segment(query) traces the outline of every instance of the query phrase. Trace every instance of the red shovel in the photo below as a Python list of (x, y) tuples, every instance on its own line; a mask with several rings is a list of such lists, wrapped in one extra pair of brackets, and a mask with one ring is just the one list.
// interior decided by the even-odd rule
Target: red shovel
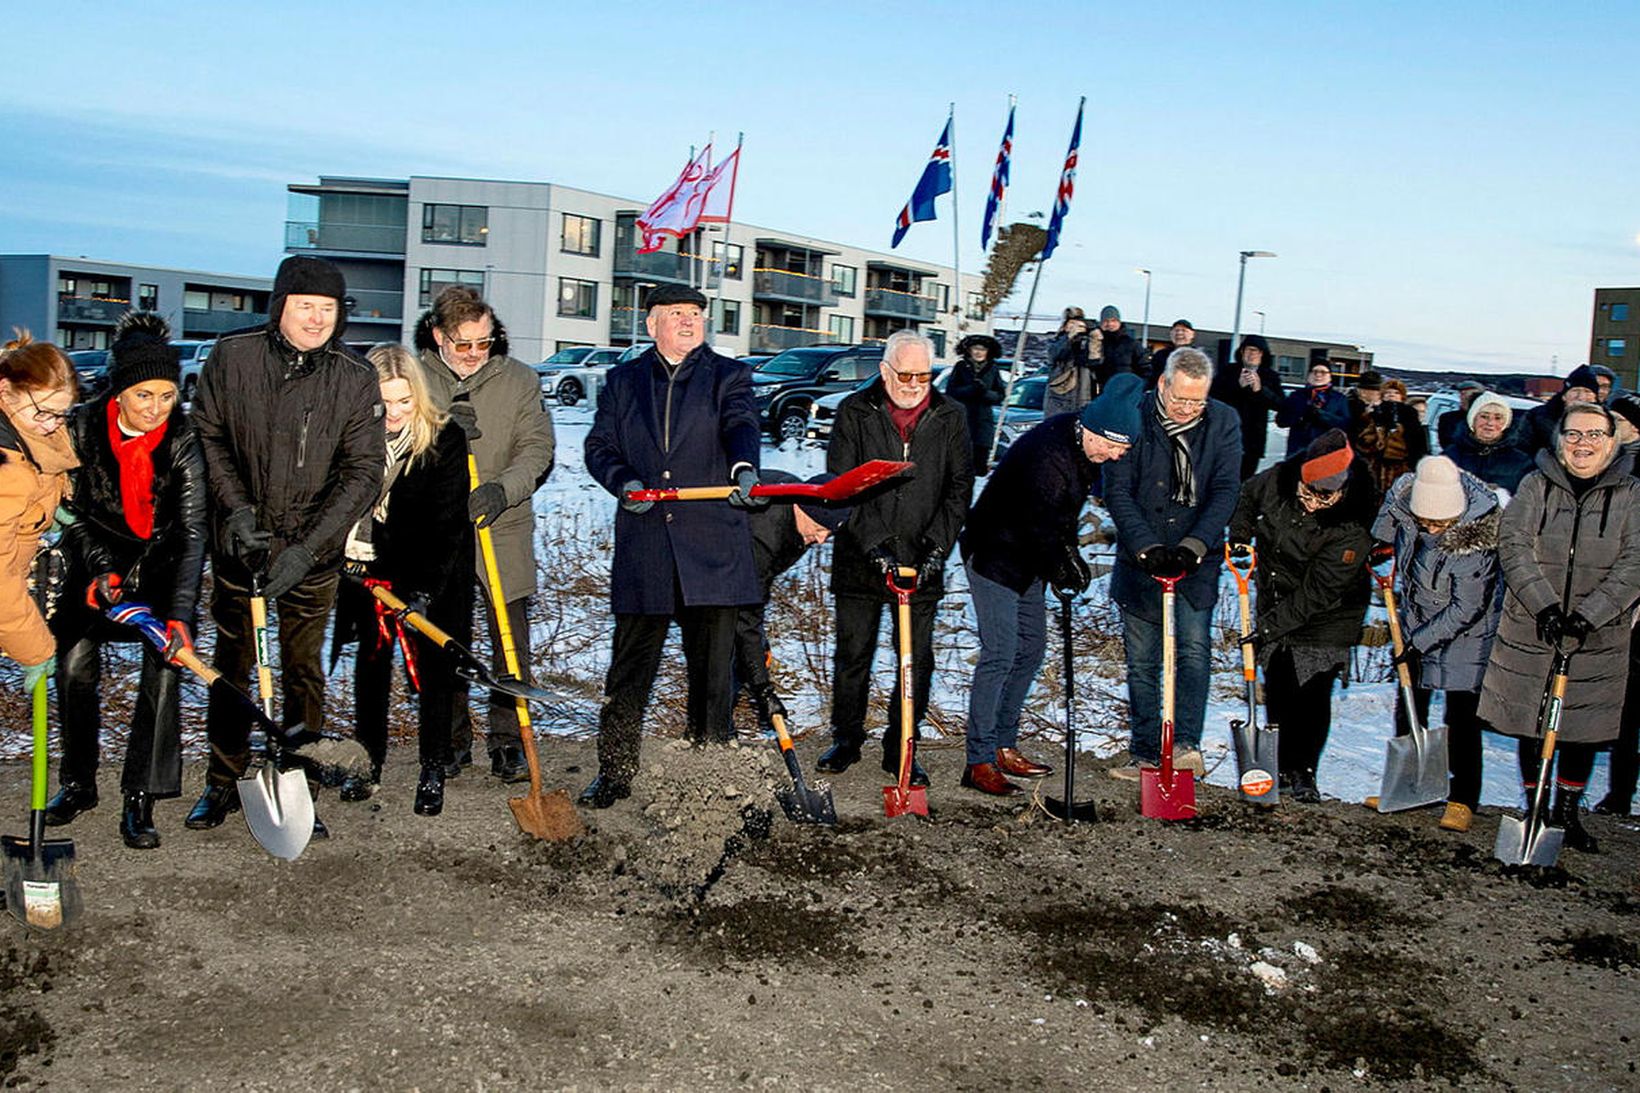
[(1175, 587), (1184, 577), (1183, 573), (1155, 578), (1162, 584), (1163, 632), (1163, 672), (1161, 750), (1160, 769), (1141, 768), (1141, 813), (1144, 817), (1172, 821), (1191, 819), (1196, 816), (1195, 781), (1193, 773), (1176, 771), (1173, 764), (1176, 666)]
[[(760, 484), (752, 488), (749, 496), (773, 501), (838, 503), (848, 501), (863, 492), (913, 468), (914, 463), (888, 460), (871, 460), (843, 473), (824, 483), (782, 483)], [(623, 496), (629, 501), (678, 501), (727, 499), (737, 487), (730, 485), (716, 486), (640, 489), (627, 491)]]
[(910, 776), (914, 754), (912, 685), (912, 656), (910, 599), (916, 588), (916, 570), (908, 567), (900, 567), (886, 576), (887, 585), (897, 599), (900, 723), (900, 741), (898, 781), (883, 788), (885, 816), (891, 818), (909, 813), (925, 817), (929, 814), (925, 787), (910, 785)]

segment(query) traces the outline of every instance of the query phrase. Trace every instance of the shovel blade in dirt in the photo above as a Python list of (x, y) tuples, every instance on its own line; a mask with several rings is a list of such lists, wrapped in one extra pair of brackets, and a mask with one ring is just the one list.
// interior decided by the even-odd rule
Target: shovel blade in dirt
[(885, 816), (891, 818), (907, 814), (927, 817), (929, 813), (925, 786), (903, 786), (897, 783), (883, 787)]
[(791, 786), (776, 787), (775, 796), (787, 818), (794, 823), (833, 826), (837, 823), (834, 801), (830, 787), (822, 782), (810, 788), (805, 778), (786, 724), (785, 715), (778, 712), (771, 712), (770, 721), (776, 731), (778, 744), (792, 782)]
[(315, 810), (304, 773), (299, 770), (276, 771), (271, 764), (263, 764), (250, 776), (238, 780), (237, 786), (243, 813), (253, 838), (272, 856), (293, 862), (302, 854), (311, 838), (315, 819)]
[(1386, 758), (1379, 795), (1378, 812), (1387, 813), (1440, 803), (1446, 800), (1448, 789), (1448, 732), (1446, 728), (1428, 729), (1415, 727), (1407, 735), (1391, 737), (1386, 746)]
[(510, 798), (508, 802), (516, 823), (522, 832), (546, 841), (567, 841), (585, 833), (585, 827), (573, 803), (566, 792), (561, 789), (550, 793), (534, 792)]
[(1193, 819), (1197, 814), (1194, 776), (1191, 772), (1172, 769), (1143, 768), (1140, 773), (1141, 813), (1146, 818), (1174, 821)]
[(1043, 807), (1051, 815), (1066, 822), (1094, 823), (1100, 821), (1096, 803), (1090, 802), (1077, 803), (1048, 797), (1043, 799)]
[(1494, 849), (1494, 857), (1505, 864), (1549, 867), (1556, 864), (1563, 841), (1565, 830), (1543, 824), (1531, 825), (1528, 817), (1515, 818), (1507, 817), (1501, 819)]
[(1242, 800), (1264, 806), (1275, 806), (1279, 801), (1279, 782), (1277, 778), (1279, 747), (1279, 732), (1275, 726), (1258, 727), (1245, 720), (1236, 719), (1231, 722), (1232, 738), (1236, 749), (1239, 773), (1238, 792)]
[(5, 904), (12, 916), (27, 926), (44, 930), (60, 928), (74, 921), (83, 906), (75, 876), (75, 848), (72, 839), (45, 839), (37, 834), (30, 837), (4, 836), (0, 841), (3, 846), (5, 878)]

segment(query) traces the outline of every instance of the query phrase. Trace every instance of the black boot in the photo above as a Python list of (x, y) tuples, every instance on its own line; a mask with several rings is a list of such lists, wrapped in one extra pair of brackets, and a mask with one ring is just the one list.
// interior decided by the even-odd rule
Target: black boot
[(841, 774), (861, 759), (861, 742), (853, 739), (839, 738), (820, 756), (816, 764), (816, 768), (820, 773)]
[(445, 764), (435, 762), (422, 765), (413, 808), (416, 814), (424, 816), (438, 816), (443, 810), (444, 794)]
[(1608, 793), (1607, 796), (1593, 806), (1592, 811), (1598, 814), (1626, 817), (1632, 815), (1632, 801), (1618, 797), (1615, 793)]
[(85, 785), (65, 781), (44, 811), (44, 822), (49, 826), (60, 826), (68, 824), (81, 813), (93, 809), (97, 806), (99, 798), (95, 784)]
[(134, 849), (154, 849), (160, 845), (159, 835), (152, 822), (153, 797), (143, 790), (124, 793), (120, 832), (125, 845)]
[(491, 775), (506, 783), (518, 783), (529, 780), (528, 765), (522, 747), (513, 745), (506, 745), (491, 752)]
[(473, 762), (473, 755), (471, 746), (455, 751), (452, 757), (445, 765), (445, 778), (453, 778), (459, 776), (463, 767), (471, 766)]
[(619, 800), (628, 798), (631, 792), (630, 784), (617, 781), (601, 773), (582, 791), (577, 803), (585, 807), (604, 809), (611, 807)]
[(1317, 784), (1315, 771), (1310, 768), (1293, 772), (1291, 794), (1293, 800), (1299, 803), (1311, 804), (1320, 803), (1321, 799)]
[(1598, 854), (1598, 842), (1581, 824), (1581, 806), (1582, 790), (1571, 791), (1564, 787), (1558, 787), (1549, 823), (1564, 829), (1563, 845), (1586, 854)]
[(380, 782), (381, 763), (373, 762), (368, 776), (357, 774), (348, 774), (342, 782), (339, 793), (340, 800), (347, 802), (359, 802), (369, 799), (374, 793)]
[(217, 827), (232, 813), (240, 810), (241, 806), (236, 785), (223, 786), (208, 784), (184, 822), (184, 826), (190, 829), (201, 830)]

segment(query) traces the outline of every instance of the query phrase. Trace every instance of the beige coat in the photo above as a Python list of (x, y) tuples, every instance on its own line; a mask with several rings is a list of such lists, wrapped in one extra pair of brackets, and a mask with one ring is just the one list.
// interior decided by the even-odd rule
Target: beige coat
[(0, 427), (0, 515), (0, 651), (24, 666), (42, 663), (55, 652), (55, 641), (27, 588), (28, 573), (40, 545), (41, 535), (52, 525), (56, 508), (67, 492), (67, 472), (78, 465), (66, 429), (59, 429), (45, 438), (24, 431), (6, 416)]

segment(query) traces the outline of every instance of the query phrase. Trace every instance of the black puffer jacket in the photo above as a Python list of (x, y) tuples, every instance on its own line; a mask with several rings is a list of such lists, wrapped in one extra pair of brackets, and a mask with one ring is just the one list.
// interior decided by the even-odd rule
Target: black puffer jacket
[[(865, 390), (848, 396), (839, 406), (827, 454), (827, 470), (837, 475), (871, 459), (911, 460), (915, 469), (882, 485), (853, 504), (850, 517), (835, 539), (831, 587), (838, 594), (889, 597), (882, 573), (868, 556), (875, 547), (887, 546), (902, 565), (915, 566), (929, 556), (949, 557), (968, 511), (974, 480), (966, 421), (961, 406), (931, 389), (930, 402), (912, 431), (909, 442), (903, 442), (887, 408), (888, 398), (880, 378)], [(932, 582), (918, 587), (916, 598), (938, 598), (944, 583)]]
[(118, 462), (109, 439), (108, 411), (111, 395), (74, 408), (66, 425), (81, 466), (71, 472), (72, 498), (68, 505), (78, 520), (66, 530), (62, 542), (67, 565), (65, 606), (53, 620), (59, 629), (84, 625), (88, 620), (76, 616), (87, 610), (81, 593), (92, 578), (109, 571), (120, 574), (126, 595), (153, 608), (158, 617), (192, 623), (198, 600), (207, 534), (208, 492), (204, 459), (193, 423), (179, 403), (171, 412), (164, 437), (153, 450), (155, 515), (151, 538), (143, 539), (134, 533), (125, 519)]
[(1344, 497), (1336, 504), (1313, 514), (1306, 512), (1297, 495), (1302, 457), (1291, 458), (1258, 474), (1244, 485), (1228, 529), (1231, 543), (1254, 543), (1257, 553), (1257, 629), (1265, 651), (1275, 646), (1349, 647), (1357, 643), (1370, 596), (1369, 558), (1372, 541), (1369, 529), (1376, 514), (1375, 489), (1365, 467), (1358, 459), (1352, 466)]
[(194, 414), (208, 468), (219, 564), (238, 565), (220, 555), (223, 523), (230, 514), (249, 505), (255, 512), (259, 528), (273, 533), (273, 554), (298, 543), (311, 552), (319, 568), (338, 565), (347, 532), (377, 500), (386, 457), (379, 385), (373, 368), (334, 337), (324, 347), (308, 353), (297, 352), (278, 332), (276, 316), (269, 325), (239, 331), (220, 338), (201, 374)]

